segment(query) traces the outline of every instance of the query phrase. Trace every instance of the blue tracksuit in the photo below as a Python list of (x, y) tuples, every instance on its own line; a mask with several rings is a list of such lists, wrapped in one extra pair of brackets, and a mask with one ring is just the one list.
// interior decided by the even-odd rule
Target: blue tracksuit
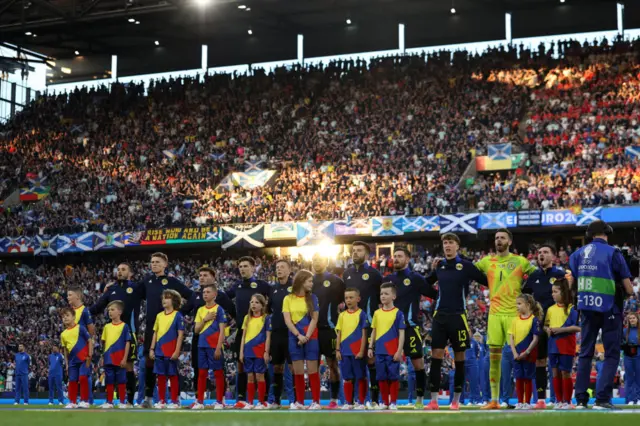
[(26, 404), (29, 402), (29, 380), (28, 378), (31, 359), (29, 355), (24, 352), (19, 352), (15, 354), (15, 380), (16, 385), (15, 390), (15, 402), (19, 404), (21, 396)]
[(60, 352), (50, 354), (48, 358), (49, 366), (48, 378), (49, 396), (49, 403), (53, 403), (54, 395), (57, 395), (58, 402), (62, 403), (64, 398), (62, 385), (63, 381), (63, 373), (64, 357)]
[[(146, 368), (146, 364), (144, 354), (144, 346), (142, 344), (138, 348), (138, 353), (137, 360), (139, 367), (138, 377), (143, 379), (145, 374)], [(139, 380), (138, 387), (138, 394), (135, 402), (139, 405), (144, 401), (145, 391), (145, 385), (144, 380)], [(153, 402), (156, 403), (158, 402), (158, 391), (157, 386), (154, 388), (153, 397)]]
[(461, 401), (467, 399), (472, 403), (480, 403), (481, 401), (479, 375), (480, 363), (479, 359), (481, 350), (480, 351), (480, 346), (476, 340), (471, 339), (471, 347), (465, 351), (465, 378), (469, 385), (469, 393), (466, 392), (466, 386), (463, 387)]
[[(285, 362), (283, 378), (284, 389), (288, 398), (289, 402), (295, 401), (295, 395), (293, 385), (293, 377), (291, 373), (290, 369), (286, 361)], [(268, 400), (271, 404), (275, 402), (273, 386), (271, 386), (269, 390)], [(269, 373), (273, 378), (273, 366), (270, 362), (269, 367)]]
[(480, 380), (480, 384), (482, 396), (482, 402), (486, 403), (490, 401), (491, 399), (489, 376), (490, 359), (488, 346), (486, 344), (486, 337), (484, 342), (480, 347), (480, 367), (479, 365), (480, 373), (479, 372)]
[(413, 367), (413, 363), (408, 360), (406, 361), (407, 366), (407, 370), (408, 376), (407, 374), (408, 386), (408, 402), (413, 403), (415, 395), (416, 389), (416, 377), (415, 368)]
[(509, 399), (513, 396), (514, 380), (513, 372), (515, 364), (512, 351), (508, 343), (503, 347), (502, 354), (501, 369), (500, 392), (500, 403), (504, 402), (509, 403)]
[[(630, 355), (625, 354), (624, 358), (625, 380), (626, 402), (634, 402), (640, 400), (640, 354)], [(633, 327), (623, 333), (625, 343), (632, 346), (637, 346), (639, 341), (638, 336), (638, 327)]]

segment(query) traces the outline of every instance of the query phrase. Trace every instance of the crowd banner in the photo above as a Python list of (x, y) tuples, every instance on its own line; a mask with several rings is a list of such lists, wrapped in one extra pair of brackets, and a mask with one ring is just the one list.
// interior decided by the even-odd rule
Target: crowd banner
[(372, 227), (372, 236), (396, 236), (404, 234), (404, 230), (405, 216), (384, 216), (382, 217), (375, 217), (371, 219)]
[(32, 253), (37, 256), (54, 256), (67, 253), (122, 249), (138, 246), (191, 243), (221, 243), (223, 248), (262, 248), (265, 240), (277, 242), (296, 239), (298, 246), (311, 245), (335, 241), (335, 236), (401, 236), (413, 233), (445, 233), (449, 232), (473, 234), (480, 232), (491, 232), (501, 228), (552, 227), (585, 227), (596, 220), (603, 220), (611, 224), (640, 223), (640, 205), (627, 206), (603, 206), (546, 210), (528, 210), (501, 212), (483, 212), (444, 214), (437, 216), (388, 216), (328, 221), (286, 222), (275, 222), (268, 224), (237, 224), (222, 226), (215, 225), (202, 227), (177, 227), (142, 231), (88, 232), (71, 234), (6, 237), (0, 237), (0, 254), (15, 254)]
[(404, 233), (421, 232), (426, 232), (439, 231), (440, 227), (439, 220), (439, 216), (417, 216), (415, 217), (405, 216), (404, 219), (403, 229)]
[(311, 221), (307, 222), (297, 222), (296, 226), (297, 230), (297, 246), (313, 245), (327, 242), (328, 241), (333, 242), (335, 238), (335, 223), (332, 221)]
[(56, 235), (52, 236), (46, 235), (37, 235), (34, 240), (34, 256), (57, 256), (57, 245), (56, 241), (58, 236)]
[(125, 232), (106, 233), (94, 232), (94, 251), (109, 249), (124, 248), (125, 246)]
[(208, 226), (206, 227), (179, 227), (159, 229), (153, 229), (143, 232), (139, 241), (139, 245), (154, 245), (177, 244), (187, 243), (210, 242), (221, 242), (220, 226)]
[(514, 228), (518, 226), (518, 216), (516, 212), (502, 212), (500, 213), (481, 213), (478, 218), (477, 227), (480, 230), (486, 230), (506, 228)]
[(94, 243), (94, 232), (86, 232), (84, 233), (76, 233), (72, 234), (58, 235), (57, 240), (57, 253), (73, 253), (93, 251)]
[(265, 246), (264, 241), (264, 224), (255, 225), (251, 224), (239, 224), (232, 226), (222, 226), (222, 248), (225, 250), (231, 248), (237, 249), (240, 248), (262, 248)]
[(265, 240), (275, 240), (296, 239), (296, 222), (273, 222), (273, 223), (265, 225)]
[(367, 218), (363, 219), (357, 219), (339, 220), (335, 221), (335, 234), (340, 236), (345, 235), (367, 235), (367, 236), (372, 234), (372, 224), (370, 219)]

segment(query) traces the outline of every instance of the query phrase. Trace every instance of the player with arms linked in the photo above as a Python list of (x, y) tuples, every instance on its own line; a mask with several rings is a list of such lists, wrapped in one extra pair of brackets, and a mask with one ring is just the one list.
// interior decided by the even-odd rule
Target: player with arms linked
[(422, 338), (418, 321), (419, 309), (421, 296), (426, 296), (433, 299), (437, 298), (438, 293), (420, 274), (410, 270), (409, 265), (411, 254), (405, 247), (396, 247), (393, 254), (393, 260), (394, 272), (385, 278), (395, 286), (397, 308), (403, 313), (406, 326), (404, 341), (404, 354), (411, 359), (416, 375), (416, 400), (415, 409), (424, 409), (423, 397), (426, 385), (426, 378), (424, 362)]
[(469, 292), (470, 281), (475, 281), (482, 285), (487, 285), (487, 278), (469, 261), (460, 257), (458, 253), (460, 242), (459, 237), (452, 233), (446, 233), (441, 238), (445, 256), (444, 260), (436, 260), (434, 270), (427, 278), (427, 283), (432, 285), (438, 282), (438, 296), (433, 317), (432, 334), (432, 357), (430, 371), (431, 400), (426, 410), (438, 410), (438, 396), (440, 388), (442, 362), (443, 362), (445, 348), (449, 342), (454, 352), (455, 367), (454, 384), (454, 394), (450, 409), (459, 411), (459, 403), (465, 381), (465, 353), (471, 343), (471, 332), (468, 325), (466, 314), (466, 297)]
[(536, 269), (525, 257), (513, 254), (509, 250), (513, 242), (512, 233), (506, 229), (499, 229), (495, 235), (495, 244), (496, 254), (486, 256), (476, 263), (476, 267), (487, 276), (490, 294), (490, 307), (487, 330), (487, 344), (489, 345), (490, 359), (489, 375), (491, 394), (491, 401), (481, 409), (500, 409), (499, 401), (502, 351), (508, 340), (508, 335), (512, 322), (517, 317), (516, 299), (521, 293), (525, 275), (532, 274)]
[[(555, 304), (552, 293), (552, 289), (554, 284), (557, 280), (564, 279), (566, 273), (562, 268), (558, 267), (553, 264), (556, 254), (556, 249), (554, 245), (546, 243), (540, 246), (537, 251), (538, 268), (528, 276), (527, 280), (523, 289), (523, 293), (528, 294), (532, 294), (534, 298), (541, 306), (543, 310), (543, 318), (540, 323), (544, 324), (547, 310)], [(538, 400), (534, 409), (545, 409), (546, 405), (545, 401), (546, 397), (547, 384), (549, 375), (547, 371), (548, 343), (548, 337), (547, 333), (540, 333), (539, 337), (536, 366), (536, 376), (535, 380), (537, 389)]]
[(621, 347), (623, 322), (622, 315), (624, 298), (634, 293), (630, 278), (632, 277), (627, 264), (621, 252), (607, 243), (614, 230), (603, 221), (598, 220), (588, 225), (586, 236), (593, 241), (572, 254), (569, 260), (569, 267), (574, 278), (568, 279), (577, 290), (577, 307), (580, 312), (581, 322), (581, 342), (575, 390), (578, 409), (586, 409), (589, 397), (587, 391), (590, 379), (591, 366), (598, 334), (602, 331), (602, 341), (605, 352), (604, 366), (596, 384), (596, 401), (593, 408), (599, 410), (615, 409), (611, 402), (614, 379), (619, 364)]
[[(343, 279), (344, 283), (347, 288), (353, 288), (359, 290), (359, 298), (358, 307), (366, 313), (368, 321), (367, 332), (367, 340), (371, 334), (370, 325), (375, 311), (380, 307), (380, 289), (383, 279), (379, 271), (371, 266), (367, 261), (371, 253), (371, 249), (369, 245), (361, 241), (355, 241), (352, 245), (352, 257), (353, 265), (346, 269), (343, 275)], [(367, 357), (367, 363), (369, 371), (371, 396), (371, 402), (367, 404), (367, 408), (376, 408), (379, 397), (379, 390), (376, 378), (376, 374), (375, 359)]]
[(269, 298), (271, 289), (268, 283), (255, 277), (256, 263), (255, 258), (248, 256), (238, 259), (238, 267), (241, 279), (234, 284), (227, 292), (228, 298), (234, 299), (236, 307), (236, 322), (238, 326), (236, 337), (231, 349), (237, 360), (237, 401), (235, 408), (241, 409), (246, 406), (247, 374), (244, 370), (244, 365), (239, 359), (243, 331), (241, 328), (243, 320), (249, 311), (250, 301), (253, 295), (257, 293)]
[(345, 288), (344, 283), (341, 278), (327, 271), (328, 259), (317, 252), (312, 259), (312, 268), (314, 273), (313, 282), (313, 293), (317, 296), (319, 304), (318, 333), (318, 337), (320, 349), (320, 355), (325, 357), (330, 374), (330, 399), (329, 409), (334, 409), (338, 408), (338, 395), (340, 387), (340, 374), (336, 357), (336, 324), (338, 317), (338, 306), (344, 302), (344, 296)]

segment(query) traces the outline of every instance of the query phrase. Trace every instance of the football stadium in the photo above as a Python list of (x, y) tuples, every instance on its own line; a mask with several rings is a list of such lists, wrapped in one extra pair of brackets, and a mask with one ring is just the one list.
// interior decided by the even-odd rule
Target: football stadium
[(633, 0), (0, 0), (0, 425), (286, 425), (366, 422), (371, 425), (440, 423), (602, 425), (607, 413), (626, 423), (640, 413), (640, 4)]

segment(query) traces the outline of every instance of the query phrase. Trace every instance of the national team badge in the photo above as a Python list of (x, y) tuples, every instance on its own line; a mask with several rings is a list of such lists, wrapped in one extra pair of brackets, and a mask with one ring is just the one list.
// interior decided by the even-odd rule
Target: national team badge
[(550, 284), (554, 284), (556, 282), (556, 278), (555, 277), (551, 277), (549, 280)]
[(363, 273), (362, 279), (364, 280), (368, 280), (369, 278), (369, 274), (365, 273), (364, 275)]
[(133, 293), (133, 288), (129, 287), (130, 288), (127, 288), (126, 292), (129, 294)]
[(166, 279), (164, 279), (161, 281), (162, 285), (167, 285), (168, 283), (168, 279), (164, 278)]
[(291, 293), (292, 291), (292, 286), (289, 286), (287, 289), (288, 293)]
[(256, 282), (252, 282), (250, 285), (251, 288), (255, 289), (257, 288), (257, 284)]
[(461, 263), (457, 263), (459, 264), (456, 264), (456, 268), (459, 272), (460, 271), (463, 269), (463, 265)]
[(325, 280), (323, 283), (323, 286), (327, 288), (330, 287), (331, 284), (329, 280)]
[(514, 270), (516, 266), (516, 264), (511, 262), (510, 261), (507, 265), (507, 269), (512, 270)]
[(411, 284), (411, 280), (409, 278), (405, 278), (403, 282), (403, 283), (405, 286), (409, 286)]

